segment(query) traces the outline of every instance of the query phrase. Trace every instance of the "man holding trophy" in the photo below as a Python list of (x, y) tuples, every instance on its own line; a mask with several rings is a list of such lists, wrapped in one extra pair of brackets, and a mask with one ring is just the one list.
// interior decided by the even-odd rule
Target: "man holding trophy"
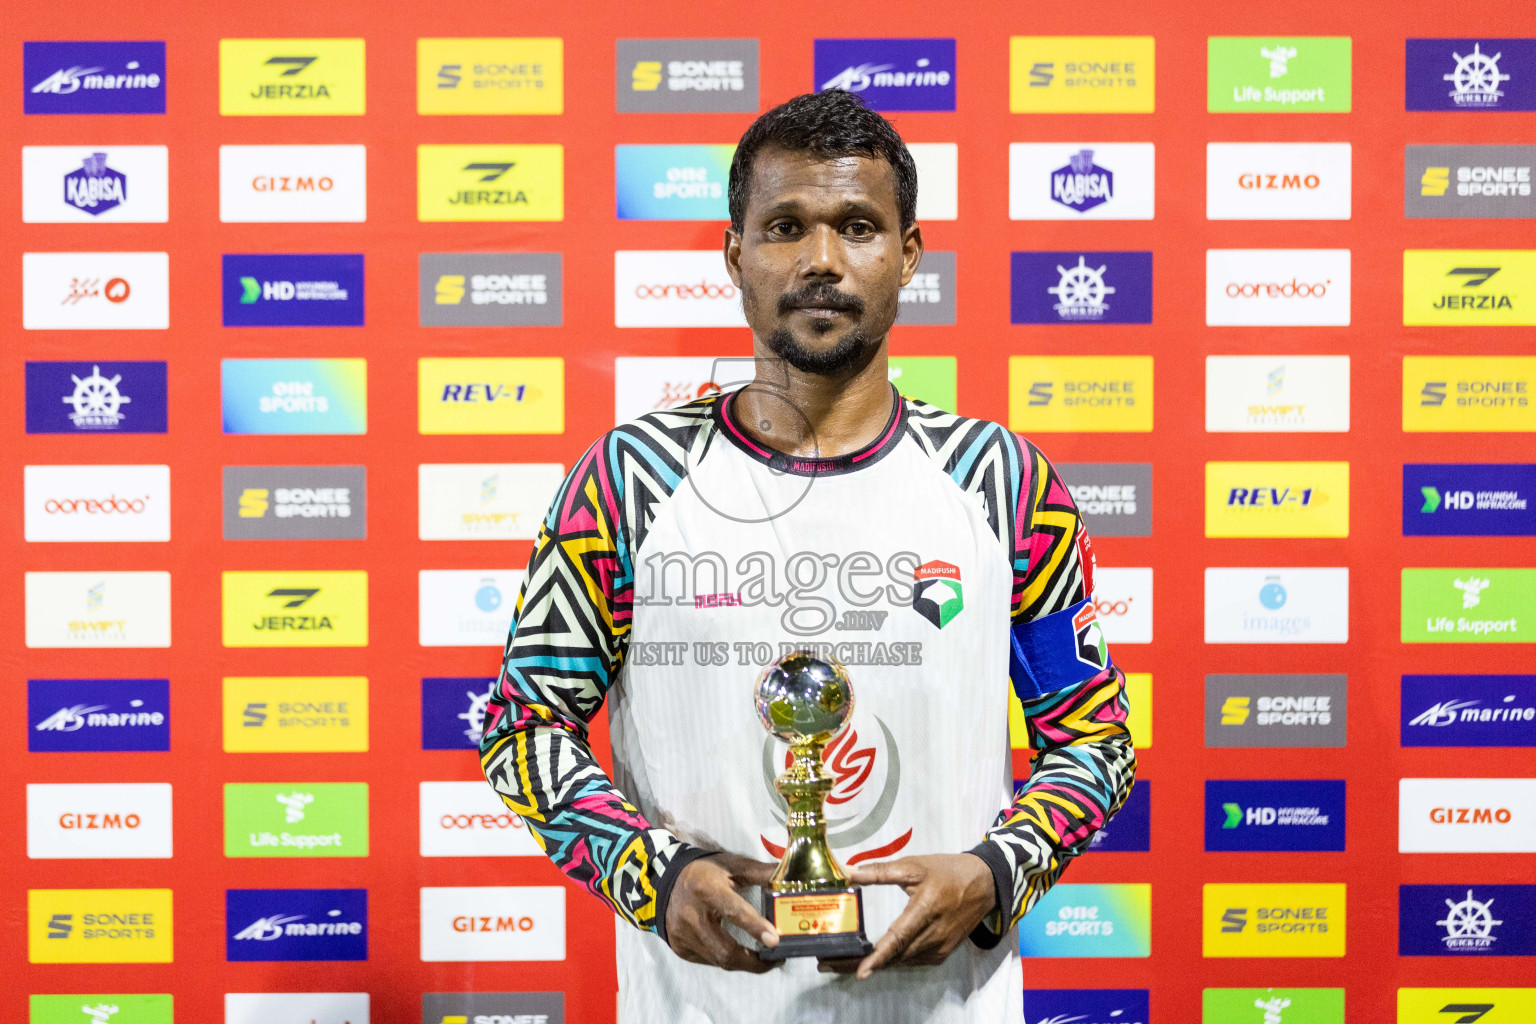
[[(620, 425), (594, 442), (569, 473), (537, 537), (485, 725), (481, 760), (489, 781), (563, 871), (615, 911), (622, 1023), (1022, 1022), (1022, 975), (1014, 926), (1125, 801), (1135, 772), (1122, 673), (1111, 662), (1094, 614), (1092, 547), (1065, 484), (1037, 448), (996, 423), (959, 416), (897, 393), (888, 380), (886, 339), (922, 254), (913, 159), (892, 127), (852, 94), (834, 91), (799, 97), (760, 116), (741, 139), (731, 170), (724, 256), (752, 331), (756, 374), (744, 385)], [(1021, 700), (1036, 758), (1026, 787), (1013, 796), (1005, 675)], [(607, 703), (615, 771), (605, 774), (588, 744), (588, 722)]]

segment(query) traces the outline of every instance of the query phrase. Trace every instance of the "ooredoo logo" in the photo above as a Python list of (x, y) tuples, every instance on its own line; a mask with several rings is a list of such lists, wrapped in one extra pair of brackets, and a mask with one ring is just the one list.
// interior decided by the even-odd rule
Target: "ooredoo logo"
[(1093, 607), (1107, 642), (1113, 645), (1151, 643), (1153, 639), (1153, 570), (1149, 568), (1126, 568), (1098, 567), (1094, 573)]
[(543, 853), (522, 818), (504, 805), (490, 787), (479, 781), (459, 782), (425, 782), (420, 782), (420, 855), (425, 857), (490, 856), (539, 856)]
[(1350, 250), (1214, 250), (1207, 250), (1206, 323), (1210, 326), (1348, 326), (1350, 319)]
[(28, 542), (103, 541), (169, 541), (169, 466), (68, 465), (64, 466), (28, 466), (24, 468), (25, 537)]
[(730, 279), (719, 252), (714, 250), (664, 250), (660, 251), (619, 251), (615, 253), (615, 325), (620, 327), (745, 327), (739, 292)]
[(554, 961), (566, 959), (565, 913), (565, 888), (561, 886), (508, 886), (504, 887), (424, 887), (420, 890), (421, 960), (427, 962), (460, 961)]

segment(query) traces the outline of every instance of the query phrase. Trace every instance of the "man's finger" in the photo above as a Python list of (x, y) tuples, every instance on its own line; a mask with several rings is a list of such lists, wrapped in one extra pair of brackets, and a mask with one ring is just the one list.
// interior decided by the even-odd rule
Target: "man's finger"
[(823, 973), (851, 974), (855, 972), (863, 961), (858, 957), (850, 957), (848, 958), (826, 959), (819, 960), (818, 970)]
[(874, 971), (899, 958), (911, 942), (926, 926), (932, 914), (924, 901), (913, 899), (877, 943), (873, 951), (860, 963), (857, 973), (859, 980), (867, 980)]
[(773, 947), (778, 944), (779, 936), (773, 925), (737, 893), (731, 890), (726, 890), (711, 898), (710, 902), (713, 909), (723, 918), (754, 937), (765, 946)]
[(772, 878), (778, 867), (776, 863), (763, 862), (732, 854), (721, 854), (711, 858), (731, 875), (734, 882), (739, 885), (766, 885)]
[(863, 885), (889, 884), (903, 886), (915, 885), (922, 881), (925, 873), (921, 866), (913, 863), (908, 857), (898, 860), (858, 865), (853, 868), (850, 879), (854, 884)]

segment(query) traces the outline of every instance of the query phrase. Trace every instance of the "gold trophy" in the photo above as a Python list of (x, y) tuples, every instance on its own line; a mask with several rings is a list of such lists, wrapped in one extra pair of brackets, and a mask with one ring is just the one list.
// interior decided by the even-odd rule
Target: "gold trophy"
[(792, 763), (774, 783), (787, 804), (788, 841), (783, 857), (764, 894), (763, 913), (782, 936), (777, 947), (759, 952), (765, 961), (804, 956), (832, 959), (866, 956), (873, 948), (865, 936), (861, 892), (850, 881), (828, 845), (823, 803), (835, 783), (823, 764), (823, 749), (846, 724), (854, 708), (852, 688), (845, 668), (834, 659), (821, 659), (801, 650), (779, 658), (766, 668), (756, 683), (755, 704), (759, 717), (770, 733), (789, 744)]

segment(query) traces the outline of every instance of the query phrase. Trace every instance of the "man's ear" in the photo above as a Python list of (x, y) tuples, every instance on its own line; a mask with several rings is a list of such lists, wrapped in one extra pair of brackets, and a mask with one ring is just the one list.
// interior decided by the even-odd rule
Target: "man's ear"
[(740, 258), (741, 254), (741, 236), (733, 227), (727, 227), (724, 233), (723, 248), (723, 255), (728, 273), (734, 285), (739, 289), (741, 285)]
[(900, 286), (908, 285), (919, 267), (924, 250), (924, 245), (920, 228), (915, 222), (902, 233), (902, 244), (903, 262)]

